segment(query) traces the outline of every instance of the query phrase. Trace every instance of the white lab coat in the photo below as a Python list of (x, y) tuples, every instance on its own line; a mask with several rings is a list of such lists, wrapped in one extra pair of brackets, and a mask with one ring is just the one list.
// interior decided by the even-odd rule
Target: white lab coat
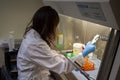
[(74, 69), (73, 65), (62, 55), (58, 54), (58, 52), (51, 49), (47, 44), (39, 35), (35, 30), (31, 29), (26, 35), (22, 42), (18, 53), (17, 60), (18, 76), (18, 80), (51, 80), (50, 77), (50, 75), (49, 70), (53, 71), (59, 74), (66, 72), (71, 71)]

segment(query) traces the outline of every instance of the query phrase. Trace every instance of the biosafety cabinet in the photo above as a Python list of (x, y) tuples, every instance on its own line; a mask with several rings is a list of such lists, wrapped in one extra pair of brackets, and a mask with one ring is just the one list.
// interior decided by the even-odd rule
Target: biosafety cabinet
[[(100, 64), (94, 64), (98, 66), (99, 66), (97, 72), (93, 73), (92, 73), (89, 71), (84, 71), (86, 72), (91, 76), (93, 77), (94, 74), (95, 78), (96, 79), (82, 78), (84, 76), (78, 75), (83, 73), (77, 73), (73, 71), (73, 73), (77, 78), (77, 80), (120, 80), (120, 57), (120, 9), (120, 0), (43, 0), (45, 5), (49, 5), (56, 9), (60, 15), (61, 23), (59, 26), (60, 26), (60, 33), (63, 33), (64, 43), (64, 49), (70, 49), (72, 48), (72, 44), (76, 42), (80, 42), (84, 44), (85, 44), (93, 38), (96, 34), (100, 34), (101, 36), (101, 37), (97, 42), (97, 48), (95, 52), (95, 53), (97, 56), (98, 60), (100, 60)], [(76, 79), (72, 79), (72, 80), (76, 80)], [(66, 78), (65, 80), (67, 80)], [(95, 69), (96, 71), (96, 68)]]

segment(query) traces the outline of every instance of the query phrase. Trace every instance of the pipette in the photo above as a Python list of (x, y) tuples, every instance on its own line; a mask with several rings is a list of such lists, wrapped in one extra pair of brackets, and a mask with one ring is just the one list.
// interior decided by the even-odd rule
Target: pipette
[(101, 36), (97, 34), (97, 36), (96, 34), (91, 42), (91, 44), (93, 44), (97, 42), (97, 41), (100, 37)]

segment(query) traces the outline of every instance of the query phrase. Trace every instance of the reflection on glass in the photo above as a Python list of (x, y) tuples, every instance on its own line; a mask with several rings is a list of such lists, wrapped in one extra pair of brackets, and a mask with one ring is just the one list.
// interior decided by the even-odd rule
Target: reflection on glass
[[(112, 30), (108, 27), (101, 25), (86, 21), (74, 18), (68, 17), (69, 16), (60, 15), (60, 20), (61, 18), (60, 22), (61, 21), (59, 25), (59, 32), (57, 33), (62, 34), (64, 35), (63, 48), (65, 50), (73, 50), (73, 44), (76, 43), (82, 43), (80, 44), (86, 45), (86, 43), (92, 40), (96, 34), (99, 34), (100, 36), (97, 42), (96, 43), (96, 50), (92, 53), (89, 55), (88, 54), (88, 59), (93, 62), (95, 67), (94, 66), (94, 70), (86, 70), (86, 72), (90, 74), (90, 75), (96, 79), (98, 71), (99, 71), (99, 67), (104, 54), (104, 52), (108, 38), (109, 38), (110, 30)], [(88, 80), (82, 75), (80, 75), (80, 73), (75, 71), (71, 72), (75, 75), (78, 80)], [(78, 61), (79, 63), (79, 60)]]

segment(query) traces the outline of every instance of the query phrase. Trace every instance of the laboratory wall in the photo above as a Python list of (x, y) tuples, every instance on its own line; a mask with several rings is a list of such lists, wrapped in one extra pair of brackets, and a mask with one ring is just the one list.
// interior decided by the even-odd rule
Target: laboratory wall
[(16, 33), (14, 33), (16, 38), (22, 38), (24, 31), (25, 28), (27, 24), (28, 24), (32, 17), (34, 13), (38, 8), (42, 6), (42, 0), (0, 0), (0, 39), (5, 39), (7, 38), (10, 31), (14, 31)]
[[(10, 31), (14, 31), (15, 40), (16, 39), (21, 39), (23, 37), (24, 31), (27, 25), (30, 21), (35, 11), (43, 5), (42, 0), (0, 0), (0, 41), (3, 40), (7, 40), (8, 38), (9, 33)], [(0, 47), (0, 68), (2, 64), (3, 64), (4, 60), (3, 50)]]
[[(60, 33), (63, 33), (64, 35), (64, 49), (73, 49), (73, 43), (80, 42), (78, 43), (86, 44), (87, 42), (92, 40), (96, 34), (98, 34), (102, 36), (106, 36), (109, 37), (110, 29), (109, 27), (101, 25), (86, 21), (75, 18), (69, 17), (70, 16), (60, 15), (61, 16), (60, 19), (60, 26), (59, 24)], [(102, 41), (104, 40), (99, 39), (96, 44), (97, 46), (96, 45), (96, 49), (94, 53), (95, 54), (96, 54), (99, 59), (103, 59), (102, 58), (106, 45), (107, 41)]]

